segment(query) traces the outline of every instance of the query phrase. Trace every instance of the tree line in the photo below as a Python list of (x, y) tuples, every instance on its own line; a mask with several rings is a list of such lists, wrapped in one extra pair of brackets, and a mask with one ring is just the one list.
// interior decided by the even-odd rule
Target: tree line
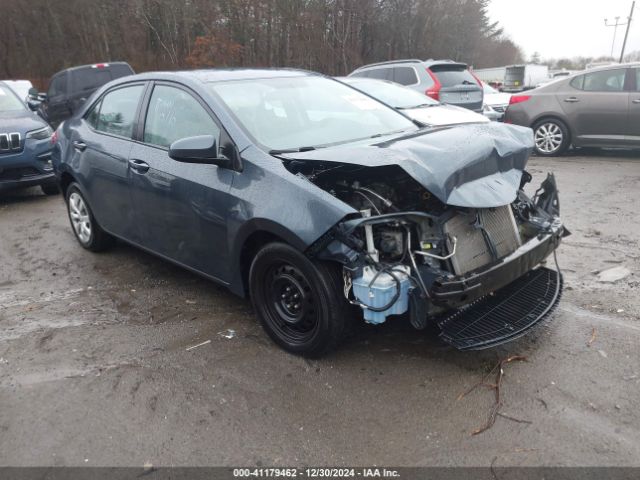
[(400, 58), (448, 58), (466, 62), (478, 68), (522, 62), (522, 52), (511, 40), (505, 37), (499, 25), (488, 18), (487, 9), (489, 0), (68, 0), (0, 0), (1, 23), (0, 36), (0, 78), (27, 78), (42, 88), (53, 73), (67, 67), (89, 63), (125, 60), (137, 71), (209, 67), (243, 66), (304, 68), (332, 75), (345, 75), (362, 64)]

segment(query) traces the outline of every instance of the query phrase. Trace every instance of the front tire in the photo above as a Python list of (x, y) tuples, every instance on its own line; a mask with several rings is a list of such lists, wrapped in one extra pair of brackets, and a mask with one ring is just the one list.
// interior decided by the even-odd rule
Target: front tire
[(544, 119), (538, 122), (533, 126), (535, 147), (536, 155), (549, 157), (554, 156), (559, 156), (565, 153), (570, 144), (570, 135), (568, 127), (561, 121), (557, 119), (551, 118), (549, 119)]
[(76, 183), (72, 183), (68, 188), (66, 194), (66, 199), (68, 214), (74, 234), (82, 247), (93, 252), (100, 252), (112, 246), (114, 242), (114, 238), (103, 230), (97, 222), (85, 198)]
[(329, 263), (312, 261), (295, 249), (285, 243), (272, 243), (260, 250), (254, 259), (249, 272), (249, 283), (252, 302), (261, 323), (268, 334), (278, 345), (288, 352), (309, 357), (319, 357), (336, 347), (346, 336), (351, 318), (349, 305), (343, 297), (341, 276), (339, 266)]
[(44, 184), (40, 185), (41, 189), (45, 195), (50, 196), (57, 195), (60, 193), (60, 189), (57, 184), (53, 183), (46, 183), (48, 184)]

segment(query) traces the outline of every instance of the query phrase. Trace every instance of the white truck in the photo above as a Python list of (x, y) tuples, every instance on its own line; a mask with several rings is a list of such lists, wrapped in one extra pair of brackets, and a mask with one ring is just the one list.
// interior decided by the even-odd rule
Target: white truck
[(503, 87), (503, 91), (508, 92), (519, 92), (525, 90), (536, 88), (537, 85), (549, 81), (549, 69), (547, 65), (528, 64), (524, 65), (512, 65), (506, 67), (505, 77)]
[(482, 81), (490, 85), (495, 88), (501, 88), (504, 82), (507, 67), (503, 66), (503, 67), (486, 68), (482, 69), (473, 70), (474, 75)]

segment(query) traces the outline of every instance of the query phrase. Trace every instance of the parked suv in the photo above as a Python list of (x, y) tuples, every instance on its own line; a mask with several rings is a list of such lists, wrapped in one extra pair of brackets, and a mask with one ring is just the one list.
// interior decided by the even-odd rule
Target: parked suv
[(51, 139), (53, 132), (47, 123), (29, 110), (22, 99), (4, 82), (0, 82), (0, 191), (23, 187), (40, 185), (45, 194), (56, 194), (58, 189), (51, 162), (51, 154), (52, 146)]
[(640, 147), (640, 63), (617, 65), (587, 71), (511, 97), (510, 104), (505, 115), (505, 122), (530, 127), (534, 130), (536, 152), (543, 156), (554, 156), (563, 154), (570, 145), (578, 147), (621, 147), (636, 148)]
[(86, 100), (92, 94), (100, 87), (114, 79), (134, 74), (133, 70), (126, 62), (115, 62), (111, 63), (101, 63), (75, 67), (63, 70), (57, 73), (51, 78), (46, 95), (41, 94), (39, 97), (42, 102), (40, 113), (50, 124), (55, 129), (63, 121), (72, 116)]
[(480, 113), (483, 109), (483, 89), (480, 80), (476, 78), (468, 68), (467, 64), (455, 62), (450, 60), (431, 60), (424, 61), (415, 59), (384, 62), (367, 65), (359, 68), (348, 76), (353, 77), (361, 77), (392, 81), (411, 88), (443, 103), (464, 107)]

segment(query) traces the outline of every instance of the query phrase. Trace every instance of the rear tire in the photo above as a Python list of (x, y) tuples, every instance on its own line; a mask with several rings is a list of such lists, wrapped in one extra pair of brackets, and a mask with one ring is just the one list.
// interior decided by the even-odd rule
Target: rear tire
[(312, 261), (295, 249), (285, 243), (272, 243), (260, 250), (252, 262), (249, 274), (249, 283), (252, 302), (261, 323), (273, 341), (288, 352), (309, 357), (319, 357), (336, 347), (350, 331), (349, 326), (352, 320), (352, 312), (343, 296), (342, 279), (339, 265), (323, 262)]
[(537, 155), (549, 157), (562, 155), (566, 152), (570, 144), (570, 133), (568, 128), (565, 123), (560, 120), (553, 118), (549, 118), (538, 121), (533, 127), (534, 135), (535, 151)]
[(60, 189), (57, 184), (53, 183), (47, 183), (49, 184), (44, 184), (40, 185), (41, 189), (45, 195), (51, 196), (60, 194)]
[(112, 246), (115, 240), (114, 238), (103, 230), (97, 222), (85, 198), (76, 183), (71, 183), (67, 189), (66, 195), (66, 199), (68, 214), (73, 232), (81, 246), (86, 249), (95, 252), (103, 251)]

